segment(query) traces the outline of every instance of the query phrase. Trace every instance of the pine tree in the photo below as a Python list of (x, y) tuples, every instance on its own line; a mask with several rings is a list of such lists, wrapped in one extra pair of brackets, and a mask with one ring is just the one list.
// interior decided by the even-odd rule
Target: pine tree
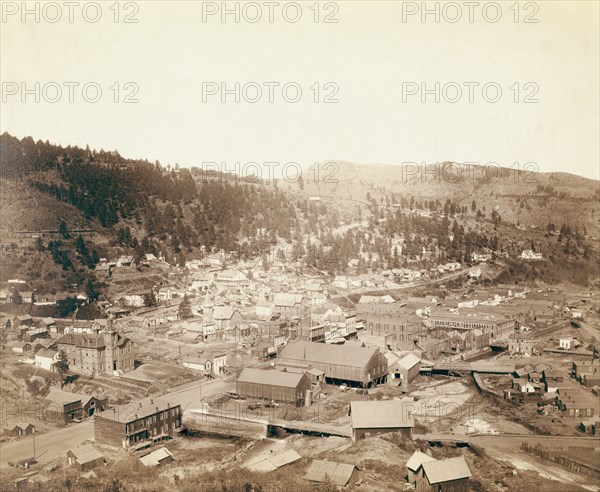
[(67, 355), (64, 350), (60, 350), (58, 354), (58, 358), (56, 362), (52, 364), (53, 369), (58, 373), (61, 381), (61, 389), (64, 385), (65, 375), (69, 369), (69, 363)]
[(71, 237), (66, 223), (62, 218), (59, 224), (59, 231), (63, 238), (64, 239), (68, 239)]
[(180, 319), (188, 319), (192, 317), (193, 315), (191, 309), (191, 304), (189, 299), (186, 294), (182, 300), (179, 306), (178, 310)]

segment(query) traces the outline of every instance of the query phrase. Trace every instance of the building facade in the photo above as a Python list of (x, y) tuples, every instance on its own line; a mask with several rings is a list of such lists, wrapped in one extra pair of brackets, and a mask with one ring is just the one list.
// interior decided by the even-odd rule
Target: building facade
[(110, 330), (103, 333), (93, 334), (71, 334), (63, 335), (58, 341), (58, 349), (64, 351), (68, 358), (69, 370), (75, 373), (85, 375), (115, 375), (133, 370), (134, 366), (135, 353), (133, 343), (126, 337), (122, 336), (114, 330)]

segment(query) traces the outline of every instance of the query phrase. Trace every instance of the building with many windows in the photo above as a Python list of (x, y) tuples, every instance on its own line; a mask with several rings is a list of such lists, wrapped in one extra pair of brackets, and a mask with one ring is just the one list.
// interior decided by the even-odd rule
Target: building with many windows
[(94, 438), (96, 443), (125, 448), (142, 444), (149, 444), (173, 437), (181, 426), (182, 418), (182, 412), (180, 404), (172, 406), (168, 403), (154, 401), (150, 399), (135, 405), (131, 405), (123, 410), (113, 409), (97, 414), (94, 419)]
[(127, 337), (123, 337), (116, 331), (110, 329), (101, 333), (93, 334), (65, 334), (57, 341), (59, 352), (64, 351), (68, 358), (69, 370), (77, 374), (88, 375), (114, 375), (133, 370), (135, 354), (133, 343)]

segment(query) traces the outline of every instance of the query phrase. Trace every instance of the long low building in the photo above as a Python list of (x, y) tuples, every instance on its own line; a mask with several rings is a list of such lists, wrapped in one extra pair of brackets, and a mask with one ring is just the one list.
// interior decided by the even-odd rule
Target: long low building
[(346, 383), (354, 386), (367, 387), (375, 383), (385, 382), (388, 372), (388, 362), (384, 355), (376, 348), (371, 348), (298, 341), (289, 343), (281, 350), (278, 359), (278, 365), (293, 370), (298, 367), (313, 369), (318, 369), (324, 372), (325, 381), (332, 384)]
[(277, 370), (265, 370), (249, 368), (244, 368), (236, 380), (236, 393), (241, 396), (285, 402), (299, 402), (304, 401), (307, 391), (311, 390), (312, 384), (310, 380), (304, 373), (279, 371)]
[(487, 315), (487, 316), (480, 313), (474, 314), (462, 314), (447, 312), (436, 312), (429, 316), (428, 320), (434, 328), (445, 328), (459, 330), (469, 330), (480, 329), (489, 334), (491, 339), (507, 337), (513, 333), (518, 324), (515, 319), (501, 316)]

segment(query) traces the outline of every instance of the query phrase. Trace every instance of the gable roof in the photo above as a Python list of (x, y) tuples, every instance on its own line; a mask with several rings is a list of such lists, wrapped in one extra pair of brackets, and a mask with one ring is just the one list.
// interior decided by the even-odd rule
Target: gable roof
[(15, 423), (9, 424), (8, 423), (5, 427), (6, 429), (13, 430), (18, 427), (22, 430), (26, 430), (30, 426), (35, 428), (35, 427), (32, 423), (28, 422), (21, 422), (23, 421)]
[(103, 458), (103, 455), (98, 452), (94, 447), (88, 444), (83, 446), (79, 448), (71, 449), (70, 452), (76, 457), (77, 461), (81, 464), (87, 463), (95, 460)]
[(297, 387), (304, 376), (304, 373), (296, 373), (274, 370), (265, 370), (249, 368), (244, 368), (237, 379), (237, 382), (242, 382), (253, 383), (271, 386), (279, 386), (295, 388)]
[(350, 401), (350, 412), (352, 423), (352, 428), (356, 429), (367, 428), (412, 428), (414, 424), (412, 415), (409, 413), (410, 405), (405, 405), (401, 400), (389, 400), (385, 401)]
[(407, 370), (410, 369), (420, 362), (421, 358), (416, 355), (412, 353), (410, 353), (398, 361), (398, 364)]
[(303, 297), (301, 294), (291, 294), (279, 293), (274, 295), (274, 298), (273, 302), (276, 306), (293, 307), (294, 305), (302, 303)]
[(301, 457), (293, 448), (282, 453), (273, 455), (266, 459), (245, 466), (252, 471), (260, 471), (267, 472), (276, 470), (278, 468), (297, 461), (301, 459)]
[(35, 353), (35, 357), (41, 357), (52, 358), (59, 352), (52, 350), (46, 349), (42, 349)]
[(328, 344), (311, 342), (298, 341), (289, 343), (283, 348), (279, 357), (283, 359), (290, 359), (301, 360), (338, 365), (365, 368), (372, 357), (379, 350), (376, 348), (369, 348), (357, 346)]
[(158, 466), (163, 459), (168, 458), (174, 458), (171, 452), (167, 448), (163, 447), (139, 458), (140, 461), (146, 466)]
[(422, 464), (428, 462), (432, 461), (436, 461), (436, 459), (428, 455), (417, 450), (413, 454), (409, 459), (406, 464), (407, 468), (415, 472), (420, 468)]
[(51, 388), (49, 393), (45, 399), (52, 402), (56, 403), (63, 404), (63, 405), (82, 401), (83, 396), (75, 393), (71, 393), (63, 391), (57, 388)]
[(455, 480), (467, 478), (471, 477), (471, 472), (463, 456), (437, 461), (431, 461), (423, 463), (424, 472), (431, 484), (435, 484)]
[(313, 460), (304, 477), (307, 480), (317, 482), (325, 482), (329, 480), (333, 481), (336, 485), (344, 486), (349, 482), (356, 467), (350, 464), (340, 463), (323, 460)]
[(233, 316), (236, 311), (239, 313), (238, 310), (229, 306), (215, 306), (213, 313), (213, 319), (223, 319), (230, 320)]

